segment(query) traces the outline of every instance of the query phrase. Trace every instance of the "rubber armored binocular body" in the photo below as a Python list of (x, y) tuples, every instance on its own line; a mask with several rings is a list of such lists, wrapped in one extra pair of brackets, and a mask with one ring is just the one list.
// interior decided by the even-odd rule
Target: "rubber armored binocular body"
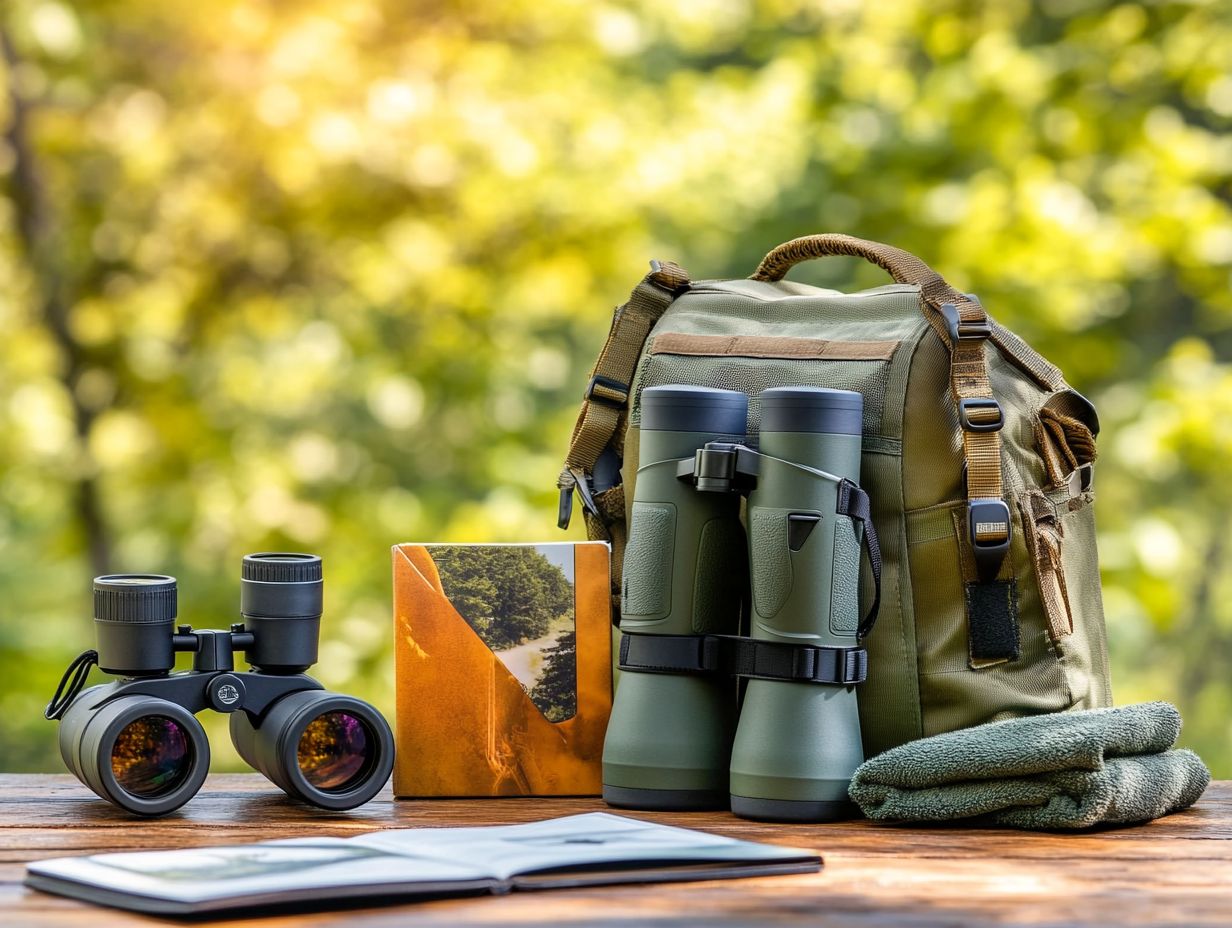
[[(627, 635), (672, 635), (737, 634), (747, 586), (747, 562), (738, 495), (701, 493), (677, 477), (677, 464), (709, 441), (743, 441), (747, 428), (747, 397), (740, 392), (683, 386), (662, 386), (642, 390), (639, 461), (622, 582), (621, 631)], [(696, 674), (624, 673), (620, 677), (606, 734), (603, 757), (603, 798), (613, 806), (652, 809), (695, 809), (728, 807), (728, 767), (736, 714), (736, 684), (731, 678)]]
[(136, 814), (154, 816), (166, 814), (180, 807), (198, 792), (209, 770), (210, 750), (203, 728), (190, 710), (166, 699), (141, 694), (125, 695), (117, 692), (118, 683), (91, 687), (76, 697), (62, 717), (59, 730), (59, 749), (69, 771), (100, 797)]
[(295, 692), (275, 702), (259, 720), (244, 711), (230, 715), (230, 735), (240, 757), (293, 797), (327, 809), (346, 810), (368, 801), (387, 781), (393, 766), (392, 736), (383, 717), (369, 704), (348, 696), (317, 690)]
[[(110, 575), (96, 578), (94, 594), (98, 652), (85, 652), (69, 667), (46, 716), (60, 719), (59, 746), (68, 769), (98, 795), (136, 814), (161, 815), (177, 808), (197, 793), (208, 772), (210, 753), (205, 734), (193, 714), (207, 708), (231, 714), (231, 735), (241, 756), (291, 796), (328, 809), (348, 809), (367, 801), (381, 789), (392, 771), (394, 739), (387, 723), (373, 707), (349, 696), (329, 693), (302, 672), (315, 662), (321, 610), (322, 562), (311, 554), (262, 553), (244, 557), (242, 608), (245, 620), (226, 631), (176, 627), (176, 583), (173, 577), (158, 575)], [(126, 679), (80, 691), (92, 661)], [(193, 671), (172, 674), (176, 651), (193, 653)], [(235, 672), (233, 653), (242, 649), (255, 670)]]
[[(794, 645), (840, 648), (856, 647), (859, 624), (860, 539), (851, 518), (836, 513), (840, 478), (859, 483), (863, 397), (856, 392), (807, 387), (769, 389), (760, 394), (759, 475), (748, 498), (747, 515), (752, 596), (751, 637)], [(857, 812), (846, 796), (850, 778), (864, 758), (855, 686), (751, 678), (747, 681), (732, 751), (730, 771), (731, 810), (742, 817), (778, 821), (824, 821), (852, 817)]]

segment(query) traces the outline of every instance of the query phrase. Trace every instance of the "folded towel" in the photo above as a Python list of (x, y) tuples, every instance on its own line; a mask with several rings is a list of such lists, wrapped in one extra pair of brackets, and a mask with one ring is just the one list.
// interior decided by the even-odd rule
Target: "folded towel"
[(1154, 702), (1123, 707), (1076, 711), (1006, 720), (910, 742), (867, 760), (854, 774), (849, 794), (869, 818), (880, 821), (945, 821), (981, 816), (990, 824), (1040, 830), (1085, 828), (1098, 824), (1125, 824), (1146, 821), (1191, 806), (1207, 787), (1211, 775), (1197, 755), (1187, 750), (1171, 750), (1182, 725), (1178, 711), (1168, 703)]

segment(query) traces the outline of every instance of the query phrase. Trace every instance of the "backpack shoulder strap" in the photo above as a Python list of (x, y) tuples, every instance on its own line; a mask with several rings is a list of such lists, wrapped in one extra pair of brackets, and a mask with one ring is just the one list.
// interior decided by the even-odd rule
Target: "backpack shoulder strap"
[(560, 493), (558, 524), (565, 529), (571, 520), (574, 490), (583, 499), (589, 538), (610, 541), (614, 539), (607, 525), (614, 514), (610, 505), (602, 508), (610, 511), (606, 517), (594, 499), (592, 480), (599, 457), (622, 433), (628, 418), (631, 385), (642, 349), (651, 328), (674, 299), (688, 288), (690, 281), (688, 273), (672, 262), (651, 261), (651, 272), (637, 285), (627, 302), (616, 309), (608, 336), (590, 376), (564, 465), (557, 482)]

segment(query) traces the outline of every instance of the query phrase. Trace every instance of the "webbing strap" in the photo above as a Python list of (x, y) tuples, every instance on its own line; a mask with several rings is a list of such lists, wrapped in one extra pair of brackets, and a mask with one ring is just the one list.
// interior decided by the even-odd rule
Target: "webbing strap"
[[(601, 515), (589, 499), (588, 480), (600, 455), (622, 428), (628, 414), (629, 393), (639, 356), (649, 331), (675, 297), (690, 285), (688, 274), (674, 263), (651, 261), (651, 271), (635, 288), (628, 301), (615, 311), (609, 334), (592, 371), (578, 418), (573, 431), (565, 463), (557, 484), (561, 494), (558, 522), (563, 529), (568, 526), (572, 512), (572, 492), (576, 488), (583, 493), (583, 501), (591, 515)], [(588, 529), (603, 525), (601, 520), (588, 520)]]
[(996, 344), (1003, 354), (1044, 389), (1055, 392), (1065, 389), (1067, 385), (1060, 370), (1041, 356), (1018, 336), (996, 322), (992, 322), (991, 340)]
[(858, 646), (849, 648), (798, 644), (724, 635), (658, 635), (625, 633), (621, 638), (619, 668), (627, 672), (678, 674), (714, 674), (782, 681), (849, 686), (863, 682), (867, 677), (867, 652)]
[(862, 639), (870, 633), (878, 615), (881, 593), (881, 576), (882, 560), (879, 541), (871, 513), (871, 503), (867, 492), (846, 477), (839, 484), (836, 511), (862, 524), (861, 541), (870, 566), (874, 582), (874, 591), (872, 603), (858, 627), (857, 636)]
[(618, 666), (623, 671), (655, 673), (722, 673), (717, 644), (712, 636), (694, 635), (656, 635), (632, 634), (625, 632), (621, 637)]
[[(993, 580), (1009, 548), (1010, 521), (1003, 495), (1000, 426), (971, 428), (963, 413), (964, 400), (979, 400), (995, 404), (988, 373), (985, 345), (995, 330), (979, 301), (956, 290), (929, 266), (906, 250), (841, 234), (820, 234), (791, 240), (768, 252), (751, 279), (777, 282), (796, 262), (831, 255), (858, 256), (885, 269), (897, 282), (918, 285), (924, 305), (931, 311), (926, 317), (951, 350), (951, 395), (963, 426), (962, 434), (968, 498), (972, 515), (970, 534), (982, 580)], [(1041, 359), (1017, 359), (1018, 363), (1038, 378), (1052, 380), (1054, 370)], [(1007, 341), (1002, 330), (996, 341), (1005, 348)]]
[[(947, 320), (951, 355), (951, 391), (957, 407), (966, 399), (993, 400), (992, 390), (988, 375), (985, 344), (991, 332), (987, 316), (979, 303), (962, 294), (955, 294), (956, 300), (948, 300), (937, 308)], [(976, 430), (965, 427), (962, 432), (967, 473), (967, 498), (1000, 498), (1003, 494), (1000, 452), (1001, 442), (999, 430)]]

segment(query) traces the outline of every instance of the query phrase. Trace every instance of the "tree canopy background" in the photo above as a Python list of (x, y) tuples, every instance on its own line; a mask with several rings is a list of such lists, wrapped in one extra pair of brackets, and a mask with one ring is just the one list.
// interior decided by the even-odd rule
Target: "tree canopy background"
[(452, 546), (432, 549), (432, 557), (439, 573), (445, 595), (461, 616), (493, 650), (503, 650), (546, 635), (553, 621), (565, 615), (572, 620), (574, 609), (574, 587), (564, 571), (532, 546)]
[[(0, 280), (0, 766), (9, 770), (59, 770), (54, 735), (41, 710), (69, 657), (91, 644), (90, 577), (106, 570), (162, 571), (179, 577), (182, 620), (208, 626), (237, 617), (239, 556), (257, 549), (309, 549), (325, 557), (327, 615), (318, 673), (324, 683), (392, 708), (388, 546), (398, 541), (543, 540), (556, 537), (554, 483), (585, 378), (610, 316), (652, 257), (677, 259), (697, 277), (745, 276), (772, 244), (809, 231), (843, 231), (896, 244), (921, 255), (1059, 365), (1103, 415), (1097, 510), (1117, 701), (1171, 698), (1186, 717), (1184, 738), (1222, 777), (1232, 776), (1232, 575), (1228, 569), (1232, 438), (1232, 8), (1216, 2), (857, 0), (513, 0), (422, 4), (393, 0), (91, 0), (10, 0), (0, 8)], [(876, 269), (836, 258), (800, 269), (797, 278), (847, 288), (883, 283)], [(219, 767), (235, 766), (221, 718), (210, 729)]]

